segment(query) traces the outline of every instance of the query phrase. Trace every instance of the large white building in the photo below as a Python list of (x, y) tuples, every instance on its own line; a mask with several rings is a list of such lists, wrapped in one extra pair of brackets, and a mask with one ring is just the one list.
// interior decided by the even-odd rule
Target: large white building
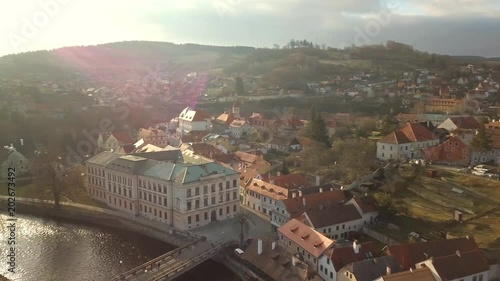
[(204, 112), (200, 110), (196, 110), (189, 107), (187, 107), (179, 114), (178, 121), (178, 129), (179, 133), (188, 133), (192, 131), (209, 131), (211, 127), (211, 123), (210, 116)]
[(377, 159), (382, 160), (388, 160), (392, 159), (399, 160), (422, 159), (422, 149), (426, 147), (435, 146), (439, 144), (439, 137), (434, 134), (425, 127), (417, 123), (407, 123), (404, 127), (389, 134), (377, 142)]
[(181, 230), (187, 230), (203, 226), (215, 221), (228, 219), (235, 216), (239, 210), (239, 173), (210, 160), (188, 153), (183, 153), (179, 150), (163, 151), (122, 155), (112, 152), (103, 152), (93, 157), (86, 162), (87, 176), (87, 191), (90, 197), (104, 203), (113, 208), (134, 216), (138, 216), (162, 222)]

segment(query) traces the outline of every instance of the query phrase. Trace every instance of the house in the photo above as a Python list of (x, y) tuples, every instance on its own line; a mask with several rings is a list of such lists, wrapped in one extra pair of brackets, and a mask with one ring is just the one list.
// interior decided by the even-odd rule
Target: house
[(417, 123), (407, 123), (404, 127), (387, 135), (377, 142), (377, 159), (381, 160), (398, 159), (402, 159), (406, 160), (411, 159), (420, 159), (422, 154), (422, 149), (426, 147), (438, 145), (439, 143), (439, 137), (434, 134), (423, 126)]
[(336, 247), (336, 245), (325, 251), (324, 255), (319, 258), (318, 269), (318, 275), (325, 281), (337, 281), (337, 273), (348, 264), (355, 262), (373, 258), (377, 256), (377, 248), (374, 242), (360, 243), (353, 241), (352, 246)]
[(431, 257), (438, 258), (436, 257), (448, 256), (456, 253), (456, 251), (465, 252), (475, 251), (479, 249), (474, 239), (467, 237), (465, 238), (461, 238), (440, 240), (436, 240), (425, 242), (391, 245), (386, 246), (383, 250), (385, 254), (395, 256), (403, 270), (415, 269), (416, 264), (423, 262)]
[(242, 186), (243, 201), (243, 205), (254, 212), (265, 215), (271, 218), (272, 211), (275, 207), (277, 201), (285, 199), (289, 197), (289, 190), (285, 188), (269, 183), (263, 181), (255, 178), (252, 178), (246, 182), (244, 186)]
[(379, 214), (378, 209), (378, 203), (373, 195), (369, 195), (361, 197), (355, 197), (346, 202), (346, 204), (353, 204), (360, 214), (362, 215), (363, 225), (371, 224), (371, 223), (375, 222)]
[(248, 168), (255, 169), (260, 174), (267, 174), (271, 169), (271, 163), (270, 163), (264, 159), (263, 155), (257, 155), (248, 153), (246, 152), (239, 151), (235, 152), (235, 163), (233, 168), (235, 169), (244, 168)]
[(224, 112), (216, 118), (213, 125), (219, 125), (223, 128), (228, 128), (229, 126), (235, 119), (234, 115), (232, 113)]
[(300, 259), (316, 269), (317, 267), (319, 258), (324, 254), (324, 252), (333, 246), (334, 241), (328, 238), (319, 232), (308, 226), (296, 219), (293, 219), (277, 229), (280, 247), (282, 247), (290, 253), (294, 255), (298, 255)]
[(396, 120), (397, 120), (403, 123), (407, 123), (408, 122), (413, 123), (428, 122), (432, 123), (433, 126), (438, 126), (444, 122), (447, 119), (451, 117), (457, 117), (458, 115), (433, 114), (411, 114), (401, 113), (396, 116)]
[(263, 180), (272, 184), (274, 184), (281, 187), (289, 189), (301, 189), (306, 188), (310, 186), (310, 184), (305, 174), (301, 173), (294, 173), (290, 174), (282, 175), (278, 172), (277, 176), (272, 176), (264, 177)]
[(194, 131), (206, 131), (210, 130), (211, 124), (210, 116), (205, 112), (200, 110), (196, 110), (189, 107), (186, 107), (179, 115), (178, 119), (179, 123), (178, 131), (182, 134), (188, 133)]
[(448, 164), (463, 165), (468, 165), (470, 162), (471, 150), (468, 144), (466, 143), (460, 138), (456, 136), (452, 136), (447, 140), (443, 143), (436, 146), (431, 147), (427, 147), (423, 149), (423, 159), (429, 162), (434, 163)]
[(292, 219), (300, 217), (307, 209), (316, 210), (323, 206), (323, 207), (336, 206), (340, 204), (344, 204), (347, 200), (344, 191), (338, 190), (325, 191), (321, 190), (317, 193), (307, 194), (303, 194), (299, 187), (298, 192), (293, 192), (290, 197), (283, 200), (279, 200), (276, 204), (271, 213), (271, 223), (274, 232), (275, 230)]
[(293, 280), (290, 278), (292, 275), (294, 281), (303, 281), (310, 280), (309, 277), (312, 273), (308, 265), (300, 261), (294, 256), (273, 240), (266, 237), (262, 237), (253, 241), (244, 252), (241, 257), (245, 261), (252, 265), (252, 272), (266, 280), (287, 281)]
[(123, 155), (108, 151), (102, 152), (86, 161), (86, 189), (89, 197), (105, 204), (109, 207), (125, 214), (163, 223), (180, 230), (188, 230), (203, 226), (219, 220), (223, 220), (235, 217), (240, 208), (238, 195), (239, 181), (239, 173), (227, 167), (203, 157), (184, 152), (177, 149), (154, 152), (138, 153)]
[(29, 163), (28, 159), (25, 157), (12, 146), (4, 148), (8, 150), (7, 159), (2, 162), (2, 178), (9, 178), (9, 172), (11, 172), (10, 168), (12, 168), (14, 173), (16, 177), (22, 176), (30, 171)]
[(259, 113), (253, 113), (248, 119), (248, 121), (252, 127), (259, 129), (266, 129), (270, 127), (276, 120), (272, 119), (273, 118), (268, 118), (263, 115)]
[(359, 281), (372, 281), (385, 275), (389, 275), (393, 273), (397, 273), (402, 271), (402, 270), (394, 256), (384, 256), (375, 258), (358, 261), (354, 262), (347, 265), (339, 271), (337, 277), (337, 281), (350, 281), (354, 280)]
[(252, 130), (252, 126), (247, 121), (243, 120), (233, 120), (229, 126), (229, 134), (234, 137), (237, 138), (243, 138), (247, 136)]
[(489, 280), (489, 266), (481, 251), (477, 250), (466, 252), (461, 252), (457, 250), (455, 254), (439, 257), (432, 257), (421, 263), (417, 264), (417, 268), (429, 268), (433, 275), (437, 281), (485, 281)]
[(299, 141), (298, 141), (296, 137), (290, 138), (274, 135), (269, 142), (265, 143), (265, 146), (269, 149), (274, 149), (276, 150), (285, 152), (290, 151), (297, 151), (301, 150), (301, 146)]
[(452, 117), (448, 118), (439, 125), (438, 128), (443, 128), (447, 130), (448, 132), (452, 132), (456, 130), (478, 130), (481, 126), (481, 125), (474, 116), (458, 116), (456, 117)]
[(454, 113), (460, 113), (465, 111), (465, 104), (463, 100), (459, 99), (453, 99), (449, 98), (447, 99), (443, 99), (439, 98), (441, 99), (430, 99), (425, 105), (425, 109), (427, 112), (431, 112)]
[(155, 129), (151, 128), (147, 129), (141, 127), (138, 131), (137, 136), (137, 140), (143, 140), (145, 144), (151, 144), (160, 147), (164, 147), (168, 145), (167, 136), (163, 130)]
[(436, 279), (429, 268), (425, 267), (426, 268), (421, 268), (414, 270), (413, 269), (406, 271), (401, 272), (387, 275), (385, 275), (373, 281), (437, 281)]
[(486, 131), (490, 135), (491, 143), (491, 150), (487, 152), (482, 153), (476, 150), (473, 150), (471, 157), (472, 164), (482, 163), (490, 161), (498, 165), (500, 162), (500, 121), (496, 121), (485, 124)]
[(97, 142), (99, 151), (111, 150), (115, 151), (119, 151), (121, 147), (135, 143), (129, 132), (121, 131), (115, 131), (113, 132), (102, 132), (99, 136)]

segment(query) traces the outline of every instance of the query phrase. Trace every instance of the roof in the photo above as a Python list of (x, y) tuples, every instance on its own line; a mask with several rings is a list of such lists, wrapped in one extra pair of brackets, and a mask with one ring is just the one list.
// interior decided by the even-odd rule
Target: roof
[(299, 265), (293, 266), (292, 261), (292, 255), (282, 248), (276, 245), (274, 251), (272, 248), (272, 243), (273, 241), (266, 237), (262, 237), (262, 253), (258, 255), (258, 239), (254, 239), (253, 241), (245, 251), (242, 256), (243, 259), (250, 263), (256, 268), (263, 272), (274, 280), (281, 281), (289, 281), (292, 273), (295, 276), (300, 276), (300, 278), (296, 278), (293, 280), (307, 280), (307, 266), (301, 262)]
[(388, 245), (385, 253), (395, 256), (402, 267), (406, 270), (415, 267), (415, 264), (426, 260), (430, 257), (435, 257), (433, 258), (454, 254), (457, 250), (463, 252), (473, 251), (478, 249), (478, 246), (473, 238), (458, 238), (454, 239), (438, 240), (415, 243), (410, 244)]
[(286, 237), (294, 243), (302, 248), (313, 256), (317, 258), (321, 256), (329, 247), (333, 245), (334, 241), (328, 238), (322, 234), (316, 231), (312, 228), (306, 225), (295, 219), (293, 219), (288, 222), (282, 226), (278, 228), (277, 232)]
[[(305, 195), (300, 197), (290, 198), (283, 200), (285, 206), (288, 213), (290, 214), (291, 218), (295, 218), (303, 214), (307, 210), (312, 210), (319, 209), (321, 204), (325, 207), (338, 205), (343, 203), (347, 201), (344, 191), (340, 190), (335, 190), (331, 191), (325, 191), (320, 193), (316, 193)], [(303, 204), (303, 198), (307, 199), (306, 202), (307, 209)]]
[[(376, 258), (360, 261), (348, 264), (344, 269), (354, 274), (357, 281), (372, 281), (386, 274), (387, 272), (387, 268), (390, 268), (391, 272), (394, 273), (401, 272), (401, 268), (397, 262), (396, 258), (393, 256), (384, 256)], [(344, 274), (338, 274), (339, 278), (337, 280), (341, 281), (343, 280), (347, 280)]]
[(271, 198), (275, 200), (282, 200), (288, 198), (289, 193), (287, 189), (253, 178), (251, 178), (246, 184), (244, 187), (248, 190), (253, 191), (264, 196)]
[(464, 252), (462, 253), (458, 252), (452, 255), (441, 257), (436, 258), (432, 259), (432, 264), (436, 270), (439, 276), (444, 280), (452, 280), (484, 272), (489, 270), (489, 266), (486, 260), (482, 254), (479, 250), (474, 250), (476, 251)]
[(224, 113), (220, 115), (219, 115), (216, 120), (218, 123), (222, 123), (226, 125), (232, 124), (230, 123), (233, 122), (234, 119), (234, 115), (231, 113)]
[(179, 119), (186, 121), (203, 121), (210, 117), (209, 116), (209, 115), (203, 111), (199, 110), (196, 110), (189, 107), (186, 107), (179, 115)]
[(338, 224), (356, 220), (363, 218), (354, 205), (347, 204), (349, 205), (342, 205), (334, 206), (327, 208), (321, 207), (318, 209), (310, 210), (306, 210), (305, 213), (314, 228), (319, 228), (326, 227)]
[(481, 125), (473, 116), (462, 116), (460, 117), (455, 117), (449, 118), (457, 127), (459, 129), (478, 129), (482, 126)]
[(431, 140), (435, 140), (440, 139), (426, 128), (418, 123), (407, 123), (405, 126), (398, 130), (387, 135), (378, 142), (382, 143), (397, 144), (401, 144), (415, 142), (419, 142)]
[(129, 132), (123, 131), (114, 131), (116, 132), (112, 132), (112, 134), (117, 140), (123, 144), (133, 144), (134, 142)]
[(241, 127), (245, 125), (245, 124), (249, 125), (247, 121), (243, 120), (233, 120), (230, 124), (231, 127)]
[[(375, 243), (370, 241), (365, 243), (357, 244), (353, 244), (352, 246), (340, 247), (338, 248), (334, 247), (326, 251), (325, 253), (331, 260), (336, 272), (338, 272), (345, 266), (353, 262), (360, 261), (370, 258), (374, 257), (377, 252), (377, 247)], [(355, 246), (358, 250), (357, 254), (355, 251)]]
[(429, 268), (418, 268), (420, 269), (411, 270), (392, 274), (384, 276), (383, 275), (383, 280), (386, 281), (436, 281), (436, 280), (433, 275)]
[(377, 201), (373, 195), (369, 195), (367, 196), (359, 197), (353, 198), (353, 199), (359, 207), (361, 210), (363, 214), (369, 213), (372, 212), (376, 212), (378, 204)]
[(309, 186), (309, 182), (308, 182), (306, 177), (305, 174), (299, 173), (294, 173), (290, 174), (271, 177), (266, 177), (262, 179), (266, 182), (272, 183), (278, 186), (289, 189), (292, 188), (296, 188)]

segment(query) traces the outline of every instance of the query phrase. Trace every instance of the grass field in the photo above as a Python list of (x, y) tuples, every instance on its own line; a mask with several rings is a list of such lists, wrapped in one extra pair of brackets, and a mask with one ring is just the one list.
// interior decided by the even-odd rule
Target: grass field
[(457, 184), (466, 186), (484, 194), (495, 199), (500, 200), (500, 181), (481, 177), (473, 175), (453, 173), (450, 173), (448, 177), (451, 181)]
[(318, 62), (325, 64), (341, 65), (342, 66), (349, 67), (368, 68), (372, 66), (372, 62), (371, 60), (357, 59), (347, 59), (349, 60), (343, 59), (338, 60), (330, 59), (322, 59)]
[(473, 236), (476, 241), (480, 247), (499, 248), (500, 246), (500, 211), (498, 210), (488, 215), (462, 224), (457, 224), (449, 229), (452, 234), (459, 236)]

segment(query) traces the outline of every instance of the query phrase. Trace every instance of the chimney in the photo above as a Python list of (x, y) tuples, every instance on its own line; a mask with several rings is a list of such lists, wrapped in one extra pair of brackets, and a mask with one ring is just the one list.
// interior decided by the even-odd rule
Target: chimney
[(316, 186), (319, 186), (320, 184), (320, 176), (318, 175), (317, 174), (315, 178), (316, 180)]
[(272, 250), (275, 250), (276, 244), (276, 242), (272, 242)]
[(320, 187), (319, 189), (319, 193), (322, 193), (323, 192), (323, 188)]
[(24, 139), (20, 139), (20, 143), (22, 147), (24, 142), (23, 140)]
[(409, 272), (410, 270), (410, 273), (413, 273), (413, 268), (410, 268)]
[(298, 193), (299, 197), (303, 196), (302, 195), (302, 191), (299, 190)]
[(262, 253), (262, 240), (260, 239), (258, 239), (258, 255), (261, 255)]
[(306, 204), (306, 199), (304, 196), (302, 202), (303, 200), (303, 205), (305, 208)]
[(274, 185), (275, 184), (274, 179), (270, 179), (269, 182), (269, 183)]
[(297, 258), (294, 256), (292, 256), (292, 265), (295, 266), (296, 266), (297, 262)]
[(456, 253), (457, 256), (460, 257), (461, 257), (461, 255), (460, 251), (457, 250)]
[(390, 266), (387, 266), (386, 269), (386, 275), (390, 275), (391, 274), (391, 270)]
[(354, 240), (353, 245), (353, 249), (355, 254), (358, 254), (359, 252), (359, 248), (360, 250), (361, 245), (359, 245), (357, 240)]
[(292, 192), (292, 198), (296, 198), (296, 192)]
[(331, 186), (330, 191), (333, 191), (333, 187), (332, 188)]

